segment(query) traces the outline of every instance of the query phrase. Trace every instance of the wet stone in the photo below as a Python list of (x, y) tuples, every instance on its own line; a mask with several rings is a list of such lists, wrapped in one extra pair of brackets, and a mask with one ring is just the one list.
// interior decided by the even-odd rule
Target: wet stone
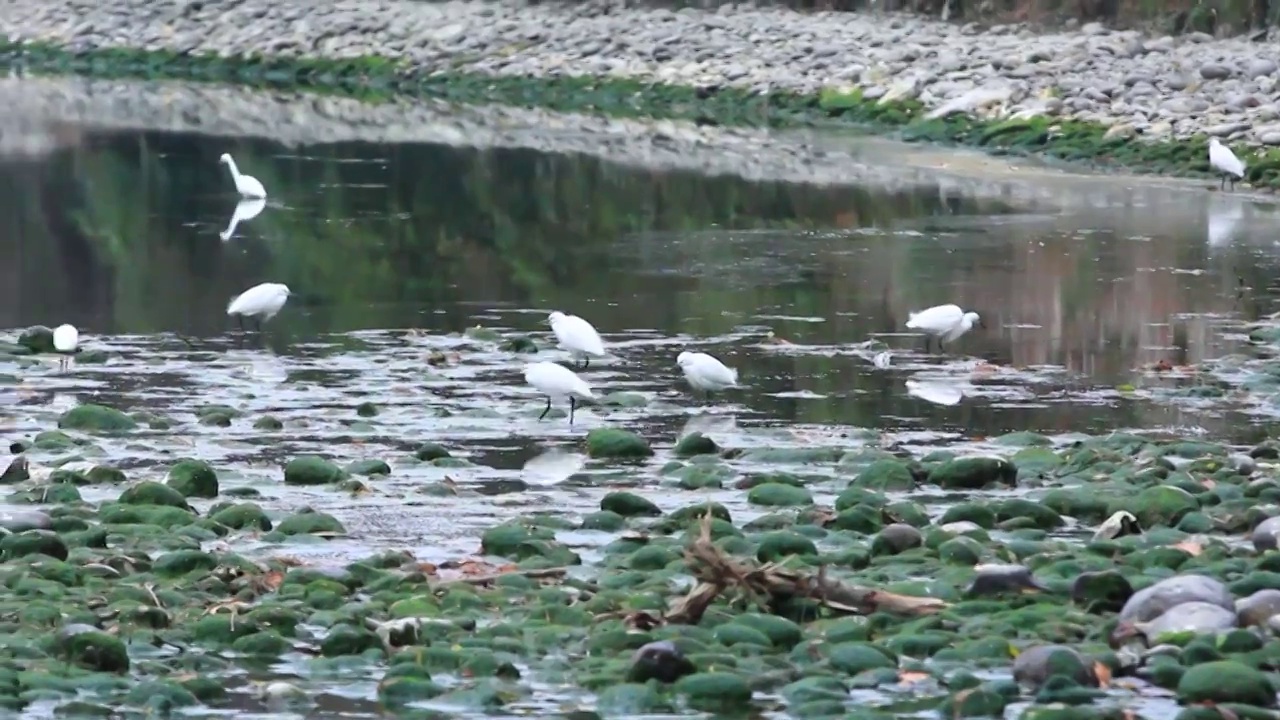
[(610, 428), (597, 428), (588, 432), (586, 440), (587, 452), (591, 458), (645, 458), (653, 455), (654, 453), (648, 442), (635, 433), (625, 430)]
[(58, 423), (59, 428), (89, 432), (122, 432), (132, 430), (138, 426), (136, 422), (126, 414), (113, 408), (94, 404), (85, 404), (67, 411), (59, 418)]
[(289, 461), (284, 468), (284, 482), (288, 485), (301, 485), (306, 486), (336, 483), (345, 477), (344, 472), (336, 465), (318, 456), (312, 455), (307, 455), (295, 458)]
[(218, 496), (219, 486), (216, 472), (208, 463), (190, 459), (182, 459), (169, 470), (167, 484), (185, 498), (195, 497), (204, 498), (213, 498)]

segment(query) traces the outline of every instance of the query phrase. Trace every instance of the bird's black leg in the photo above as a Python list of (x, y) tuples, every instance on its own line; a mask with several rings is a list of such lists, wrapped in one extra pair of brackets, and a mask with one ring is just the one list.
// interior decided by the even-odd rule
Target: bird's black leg
[(571, 427), (573, 425), (575, 406), (576, 408), (576, 399), (572, 396), (570, 396), (570, 414), (569, 418)]
[(583, 359), (583, 364), (581, 369), (586, 370), (589, 366), (589, 356), (584, 356)]
[(1234, 193), (1234, 187), (1238, 179), (1233, 176), (1230, 181), (1230, 191)]
[(1220, 190), (1224, 190), (1225, 189), (1226, 181), (1226, 176), (1227, 175), (1223, 174), (1220, 179)]
[(238, 328), (241, 332), (244, 332), (244, 324), (243, 315), (237, 314), (236, 317)]
[(942, 339), (938, 338), (938, 345), (940, 353), (946, 354), (947, 352)]
[(545, 418), (545, 417), (549, 412), (551, 408), (551, 399), (548, 395), (546, 407), (543, 412), (538, 419), (540, 421)]
[(255, 323), (256, 331), (260, 333), (262, 332), (262, 320), (260, 316), (255, 316)]
[(929, 354), (931, 346), (932, 337), (930, 334), (926, 333), (924, 337), (925, 339), (925, 353)]

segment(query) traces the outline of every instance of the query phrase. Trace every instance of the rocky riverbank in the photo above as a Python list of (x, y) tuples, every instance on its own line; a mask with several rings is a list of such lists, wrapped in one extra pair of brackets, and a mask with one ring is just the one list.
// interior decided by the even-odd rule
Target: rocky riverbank
[[(14, 0), (0, 19), (0, 35), (8, 39), (7, 64), (33, 63), (39, 69), (112, 75), (187, 76), (289, 85), (295, 83), (389, 92), (405, 89), (405, 79), (427, 94), (613, 113), (686, 116), (726, 124), (784, 124), (836, 119), (885, 124), (927, 124), (912, 136), (1042, 150), (1071, 135), (1075, 149), (1054, 153), (1066, 157), (1103, 157), (1161, 172), (1193, 172), (1192, 156), (1166, 157), (1120, 149), (1125, 139), (1180, 140), (1206, 133), (1243, 145), (1280, 145), (1280, 44), (1197, 35), (1149, 37), (1090, 24), (1076, 31), (1038, 35), (1014, 25), (980, 29), (913, 17), (722, 7), (714, 11), (620, 8), (609, 2), (527, 5), (522, 2), (340, 2), (323, 5), (255, 0), (214, 4), (117, 0), (105, 2)], [(966, 115), (990, 122), (1014, 118), (1017, 132), (1001, 132), (999, 140), (939, 119)], [(1251, 172), (1254, 183), (1272, 184), (1275, 171)], [(1081, 147), (1082, 127), (1098, 128), (1098, 137)], [(295, 61), (269, 63), (245, 61), (248, 54)], [(1071, 121), (1061, 132), (1042, 123)], [(698, 88), (683, 95), (671, 88)]]

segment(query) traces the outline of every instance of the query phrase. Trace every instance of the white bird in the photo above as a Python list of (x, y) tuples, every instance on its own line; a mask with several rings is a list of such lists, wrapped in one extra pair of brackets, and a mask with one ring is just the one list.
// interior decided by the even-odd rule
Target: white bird
[(526, 382), (548, 397), (546, 408), (538, 419), (542, 420), (550, 411), (553, 399), (568, 398), (570, 406), (569, 421), (572, 426), (576, 406), (579, 400), (590, 400), (594, 398), (590, 386), (571, 370), (559, 364), (544, 361), (527, 365), (524, 372)]
[(1235, 182), (1244, 178), (1245, 166), (1227, 146), (1221, 144), (1217, 137), (1211, 137), (1208, 148), (1209, 162), (1212, 169), (1223, 176), (1219, 189), (1224, 189), (1228, 177), (1231, 181), (1231, 187), (1233, 191)]
[(938, 340), (939, 349), (945, 352), (944, 342), (952, 342), (968, 332), (976, 324), (985, 328), (984, 324), (977, 312), (966, 312), (954, 303), (932, 307), (918, 312), (910, 312), (906, 327), (910, 329), (923, 330), (926, 334), (926, 353), (931, 341), (935, 336)]
[(710, 399), (712, 392), (737, 387), (738, 372), (724, 365), (721, 361), (706, 353), (684, 351), (677, 356), (677, 362), (690, 386), (697, 390), (704, 390)]
[(553, 311), (548, 317), (548, 321), (557, 339), (559, 346), (569, 351), (573, 359), (583, 359), (582, 369), (589, 367), (589, 355), (601, 356), (605, 355), (604, 345), (597, 331), (589, 322), (576, 315), (568, 315), (559, 311)]
[(228, 304), (227, 311), (228, 316), (236, 316), (240, 329), (244, 329), (243, 318), (247, 316), (256, 318), (257, 328), (261, 330), (262, 322), (272, 319), (283, 307), (291, 293), (286, 285), (278, 283), (262, 283), (243, 292)]
[(266, 203), (264, 199), (244, 199), (237, 203), (232, 216), (226, 229), (219, 234), (220, 238), (225, 241), (231, 238), (239, 224), (253, 219), (259, 215), (265, 207)]
[(70, 324), (62, 324), (53, 331), (53, 341), (55, 352), (60, 353), (59, 364), (60, 369), (65, 369), (70, 360), (69, 356), (79, 352), (78, 344), (79, 336), (77, 328)]
[(266, 199), (266, 191), (261, 182), (251, 176), (241, 174), (235, 162), (230, 155), (225, 153), (220, 156), (219, 162), (228, 166), (237, 190), (244, 198)]

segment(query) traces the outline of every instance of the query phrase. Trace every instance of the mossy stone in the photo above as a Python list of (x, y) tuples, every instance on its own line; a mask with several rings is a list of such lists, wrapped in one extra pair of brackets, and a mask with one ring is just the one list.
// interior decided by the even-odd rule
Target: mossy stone
[(167, 577), (180, 577), (197, 571), (206, 572), (218, 566), (218, 559), (212, 554), (197, 550), (180, 550), (161, 555), (155, 560), (152, 566), (152, 571), (159, 575)]
[(236, 652), (252, 656), (276, 658), (292, 649), (292, 643), (286, 638), (274, 631), (265, 631), (256, 633), (239, 638), (232, 643), (232, 649)]
[(862, 470), (850, 483), (850, 487), (855, 487), (880, 491), (909, 491), (915, 486), (915, 479), (908, 465), (904, 462), (894, 459), (881, 459), (873, 462)]
[(65, 642), (65, 650), (70, 661), (81, 667), (97, 672), (118, 673), (127, 673), (130, 667), (130, 663), (126, 647), (118, 637), (102, 632), (93, 631), (91, 632), (78, 632), (70, 636)]
[(169, 470), (167, 485), (185, 497), (214, 498), (218, 496), (219, 486), (216, 471), (206, 462), (190, 459), (182, 459)]
[(380, 459), (365, 459), (352, 462), (345, 468), (345, 472), (350, 475), (360, 475), (364, 476), (383, 475), (390, 475), (392, 471), (388, 463)]
[(430, 462), (439, 459), (452, 457), (448, 450), (436, 443), (426, 443), (421, 445), (415, 450), (414, 455), (416, 459), (426, 462)]
[(897, 662), (886, 653), (875, 646), (868, 643), (856, 642), (848, 642), (835, 645), (828, 649), (827, 656), (832, 667), (846, 674), (855, 675), (864, 671), (881, 668), (897, 668)]
[(696, 455), (713, 454), (719, 453), (719, 448), (714, 441), (699, 432), (693, 432), (681, 438), (674, 448), (675, 457), (688, 458)]
[(27, 328), (20, 333), (16, 345), (27, 349), (32, 353), (54, 353), (55, 349), (52, 330), (46, 326), (36, 325)]
[(0, 553), (6, 561), (37, 554), (44, 555), (64, 561), (68, 558), (69, 552), (67, 545), (58, 534), (45, 530), (33, 529), (4, 536), (0, 541)]
[(631, 682), (607, 686), (599, 692), (596, 704), (597, 712), (604, 717), (623, 717), (668, 714), (671, 708), (657, 688), (651, 685)]
[(675, 687), (676, 692), (685, 697), (690, 707), (705, 712), (729, 712), (743, 709), (751, 703), (752, 691), (745, 679), (735, 674), (723, 672), (703, 672), (685, 676), (677, 681)]
[(774, 647), (788, 651), (801, 642), (803, 635), (803, 631), (799, 624), (788, 619), (771, 614), (757, 613), (742, 613), (732, 621), (749, 627), (764, 634)]
[(943, 542), (938, 548), (939, 558), (946, 563), (971, 567), (981, 562), (985, 550), (982, 544), (972, 538), (965, 536), (959, 536)]
[(1199, 509), (1199, 503), (1193, 495), (1181, 489), (1166, 485), (1159, 485), (1144, 489), (1135, 496), (1118, 498), (1109, 508), (1109, 513), (1124, 510), (1133, 514), (1144, 529), (1161, 525), (1168, 526), (1176, 525), (1182, 516)]
[(626, 518), (616, 512), (604, 510), (588, 514), (583, 517), (580, 528), (586, 530), (597, 530), (607, 532), (616, 532), (626, 527)]
[(189, 506), (184, 495), (172, 487), (152, 481), (144, 481), (122, 492), (117, 502), (126, 505), (151, 505), (173, 507), (190, 510)]
[(646, 440), (637, 434), (629, 431), (613, 428), (597, 428), (588, 432), (586, 442), (588, 455), (592, 458), (646, 458), (653, 455), (654, 451)]
[(345, 655), (357, 655), (369, 649), (382, 648), (382, 643), (376, 634), (364, 628), (347, 625), (338, 625), (330, 629), (320, 645), (321, 654), (326, 657), (335, 657)]
[(1236, 661), (1225, 660), (1200, 664), (1189, 668), (1182, 676), (1177, 686), (1177, 696), (1181, 703), (1239, 703), (1264, 707), (1276, 707), (1276, 691), (1263, 672)]
[(95, 404), (83, 404), (63, 413), (58, 420), (58, 427), (62, 429), (69, 429), (87, 432), (122, 432), (135, 429), (137, 424), (134, 420), (124, 413), (113, 408)]
[(878, 511), (868, 506), (858, 505), (839, 512), (836, 517), (826, 526), (831, 529), (870, 535), (878, 531), (883, 527), (882, 517)]
[(792, 555), (808, 555), (813, 556), (818, 554), (817, 549), (813, 541), (792, 531), (778, 531), (764, 535), (760, 540), (756, 555), (758, 560), (762, 562), (774, 562)]
[(756, 505), (775, 507), (792, 507), (804, 505), (810, 505), (814, 502), (810, 491), (804, 488), (776, 482), (770, 482), (752, 487), (747, 496), (748, 503)]
[(313, 511), (296, 513), (287, 517), (276, 526), (275, 532), (285, 535), (297, 535), (322, 533), (345, 534), (345, 529), (341, 522), (329, 514)]
[(749, 645), (761, 648), (771, 648), (771, 640), (763, 633), (746, 625), (731, 621), (717, 626), (714, 631), (714, 638), (721, 645), (725, 647), (733, 647), (739, 645)]
[(1017, 468), (1008, 460), (992, 457), (967, 457), (946, 461), (934, 467), (929, 473), (928, 481), (945, 489), (981, 489), (998, 483), (1012, 486), (1016, 484)]
[(235, 530), (250, 529), (265, 531), (270, 531), (273, 526), (271, 521), (263, 509), (255, 503), (238, 503), (219, 510), (210, 516), (213, 521)]
[(288, 485), (310, 486), (336, 483), (345, 477), (344, 471), (335, 464), (315, 455), (305, 455), (289, 460), (284, 469), (284, 482)]
[(630, 492), (621, 491), (607, 493), (601, 500), (601, 510), (613, 512), (623, 517), (646, 516), (660, 516), (663, 512), (652, 501)]

